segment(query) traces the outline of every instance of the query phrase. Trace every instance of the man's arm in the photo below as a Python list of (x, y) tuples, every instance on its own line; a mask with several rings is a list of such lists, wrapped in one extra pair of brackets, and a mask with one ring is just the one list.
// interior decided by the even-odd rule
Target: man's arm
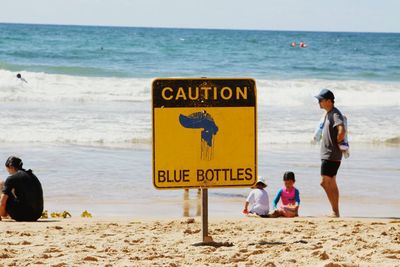
[(337, 143), (339, 144), (344, 140), (346, 131), (345, 130), (344, 125), (342, 124), (340, 125), (338, 125), (337, 128), (338, 132), (337, 137)]
[(6, 205), (8, 197), (9, 196), (5, 194), (1, 194), (0, 201), (0, 216), (6, 216), (8, 215), (6, 209)]

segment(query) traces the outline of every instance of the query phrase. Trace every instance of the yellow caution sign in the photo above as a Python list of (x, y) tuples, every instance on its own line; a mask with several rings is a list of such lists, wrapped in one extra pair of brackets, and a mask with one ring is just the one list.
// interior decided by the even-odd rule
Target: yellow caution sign
[(196, 79), (157, 79), (153, 81), (152, 91), (153, 109), (153, 184), (158, 189), (189, 188), (233, 187), (247, 187), (255, 184), (257, 175), (257, 165), (256, 87), (254, 79), (202, 78)]

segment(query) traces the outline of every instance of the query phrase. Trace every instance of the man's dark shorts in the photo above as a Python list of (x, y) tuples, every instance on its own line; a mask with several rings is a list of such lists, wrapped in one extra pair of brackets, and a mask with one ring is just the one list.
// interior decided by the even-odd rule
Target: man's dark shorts
[(336, 176), (341, 163), (341, 161), (337, 161), (321, 160), (321, 175), (323, 176), (327, 176), (332, 177)]

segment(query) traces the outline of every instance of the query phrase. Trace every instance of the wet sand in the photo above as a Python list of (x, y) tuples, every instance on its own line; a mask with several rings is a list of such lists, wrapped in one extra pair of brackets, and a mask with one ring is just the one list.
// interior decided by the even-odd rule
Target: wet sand
[[(190, 201), (185, 203), (183, 190), (156, 190), (152, 183), (151, 148), (137, 149), (124, 149), (62, 145), (48, 145), (26, 146), (0, 145), (0, 158), (6, 159), (10, 155), (20, 156), (24, 161), (24, 167), (31, 168), (40, 180), (44, 189), (45, 207), (50, 212), (68, 211), (73, 215), (78, 215), (84, 210), (88, 210), (94, 215), (102, 218), (109, 217), (117, 217), (126, 218), (130, 217), (159, 219), (178, 218), (182, 216), (197, 216), (196, 190), (190, 190)], [(337, 178), (340, 191), (340, 201), (341, 215), (345, 217), (385, 217), (400, 216), (400, 201), (397, 194), (388, 194), (398, 182), (400, 171), (398, 164), (400, 150), (398, 146), (362, 146), (352, 145), (350, 158), (343, 161)], [(331, 212), (327, 197), (320, 185), (320, 163), (318, 147), (309, 145), (269, 145), (266, 151), (259, 151), (258, 174), (265, 177), (268, 184), (267, 191), (271, 201), (283, 184), (282, 176), (285, 171), (290, 170), (296, 173), (296, 186), (300, 191), (301, 204), (300, 215), (320, 217)], [(225, 188), (221, 189), (211, 188), (209, 192), (209, 210), (210, 218), (235, 218), (241, 214), (244, 202), (251, 188)], [(9, 175), (3, 169), (2, 181)], [(183, 210), (189, 205), (189, 213)]]

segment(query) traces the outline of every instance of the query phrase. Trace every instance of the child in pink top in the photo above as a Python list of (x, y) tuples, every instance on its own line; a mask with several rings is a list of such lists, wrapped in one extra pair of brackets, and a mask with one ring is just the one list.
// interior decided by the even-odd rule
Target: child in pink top
[[(278, 217), (282, 216), (287, 217), (294, 217), (298, 216), (298, 212), (300, 201), (299, 190), (294, 187), (295, 180), (295, 176), (293, 172), (288, 171), (283, 174), (284, 187), (279, 190), (273, 201), (273, 206), (275, 210), (271, 215), (271, 217)], [(278, 203), (281, 199), (281, 205), (277, 208)]]

